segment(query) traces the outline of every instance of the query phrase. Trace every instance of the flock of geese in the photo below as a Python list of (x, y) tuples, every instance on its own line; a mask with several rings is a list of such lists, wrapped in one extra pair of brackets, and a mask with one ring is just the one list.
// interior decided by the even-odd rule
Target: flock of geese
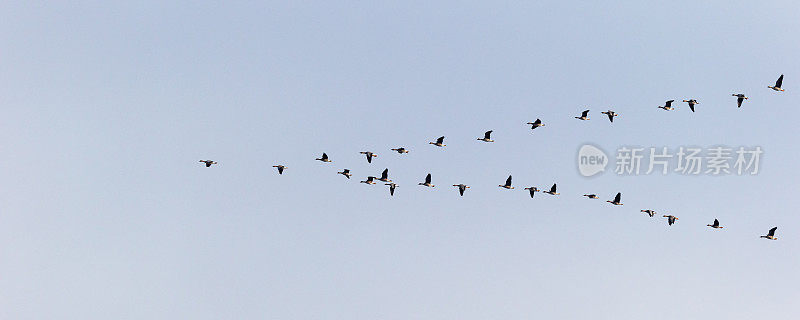
[[(359, 183), (375, 185), (377, 181), (384, 182), (389, 188), (390, 196), (393, 196), (398, 185), (389, 179), (388, 167), (382, 171), (380, 177), (370, 176)], [(537, 191), (554, 196), (561, 195), (557, 191), (557, 184), (554, 183), (548, 190), (541, 190), (534, 186), (523, 188), (528, 191), (532, 199)], [(432, 182), (432, 175), (428, 173), (423, 181), (417, 185), (432, 188), (436, 186)], [(616, 206), (622, 205), (622, 194), (618, 192), (613, 199), (605, 201)], [(492, 129), (485, 132), (482, 138), (477, 138), (478, 141), (490, 143), (495, 141), (491, 139)], [(785, 91), (781, 87), (784, 76), (780, 75), (774, 86), (767, 87), (776, 91)], [(365, 155), (367, 162), (372, 164), (372, 159), (379, 156), (371, 151), (362, 151), (358, 153)], [(777, 240), (775, 234), (777, 227), (772, 227), (767, 234), (759, 237), (771, 240)], [(445, 147), (444, 141), (446, 137), (442, 136), (428, 143), (437, 147)], [(743, 102), (748, 99), (743, 93), (731, 94), (737, 98), (737, 107), (740, 108)], [(511, 175), (509, 175), (504, 184), (497, 186), (504, 189), (514, 189)], [(676, 100), (667, 100), (663, 106), (658, 106), (658, 108), (668, 111), (676, 109), (671, 104)], [(541, 119), (537, 119), (533, 122), (528, 122), (532, 130), (545, 126)], [(453, 187), (457, 187), (460, 196), (464, 196), (465, 191), (471, 187), (464, 184), (454, 184)], [(612, 110), (601, 112), (606, 115), (611, 123), (619, 114)], [(695, 99), (682, 100), (687, 103), (692, 112), (695, 112), (695, 106), (700, 103)], [(581, 115), (574, 118), (584, 121), (590, 120), (589, 115), (590, 110), (583, 110)], [(673, 225), (679, 218), (672, 215), (663, 215), (667, 220), (668, 225)], [(333, 162), (325, 152), (321, 157), (314, 160), (328, 163)], [(716, 229), (723, 229), (718, 219), (714, 219), (713, 223), (706, 226)], [(348, 168), (336, 173), (350, 179), (352, 175)], [(390, 149), (399, 154), (406, 154), (410, 151), (404, 147)], [(219, 163), (212, 160), (200, 160), (207, 168)], [(288, 168), (284, 165), (273, 165), (277, 170), (278, 174), (282, 174)], [(653, 217), (657, 214), (655, 210), (645, 209), (639, 211)], [(600, 199), (596, 194), (583, 194), (589, 199)]]

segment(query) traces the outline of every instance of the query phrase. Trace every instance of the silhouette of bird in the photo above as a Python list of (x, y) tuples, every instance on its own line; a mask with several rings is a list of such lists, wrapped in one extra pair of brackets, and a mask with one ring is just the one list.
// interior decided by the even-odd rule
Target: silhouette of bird
[(657, 107), (668, 111), (673, 110), (675, 108), (670, 105), (675, 101), (673, 100), (670, 100), (666, 101), (664, 106)]
[(742, 104), (745, 99), (750, 99), (743, 94), (741, 93), (738, 94), (733, 94), (731, 95), (737, 97), (737, 107), (739, 107), (740, 108)]
[(387, 183), (389, 184), (384, 184), (389, 186), (390, 196), (393, 196), (396, 188), (398, 187), (398, 185), (394, 183)]
[(674, 216), (670, 215), (664, 215), (662, 216), (668, 218), (668, 225), (673, 225), (678, 218)]
[(535, 194), (535, 192), (537, 192), (540, 190), (536, 187), (532, 187), (525, 188), (525, 190), (528, 190), (531, 198), (533, 198)]
[(206, 164), (205, 165), (206, 167), (210, 167), (214, 164), (216, 164), (218, 163), (212, 160), (201, 160), (198, 162), (202, 162)]
[(484, 138), (479, 138), (476, 140), (487, 142), (493, 142), (495, 141), (490, 138), (492, 131), (494, 130), (490, 130), (486, 132), (485, 131)]
[(429, 172), (426, 177), (424, 182), (423, 183), (419, 183), (419, 185), (422, 185), (428, 187), (435, 187), (435, 185), (431, 184), (431, 175)]
[(315, 160), (321, 161), (324, 162), (332, 162), (329, 158), (327, 154), (325, 153), (323, 153), (321, 158), (316, 158)]
[(462, 184), (457, 184), (452, 186), (457, 187), (458, 187), (460, 195), (463, 196), (464, 192), (467, 188), (471, 188), (469, 186)]
[(617, 193), (613, 201), (606, 201), (614, 205), (624, 205), (621, 202), (621, 193)]
[(343, 169), (343, 171), (341, 172), (337, 172), (337, 174), (339, 174), (343, 175), (347, 178), (348, 178), (349, 180), (352, 175), (349, 169)]
[(378, 157), (378, 155), (372, 152), (367, 151), (363, 151), (359, 153), (362, 154), (366, 155), (366, 160), (367, 158), (368, 163), (371, 163), (373, 157)]
[(388, 179), (388, 168), (386, 169), (384, 169), (382, 173), (380, 178), (378, 178), (379, 181), (386, 182), (392, 182), (392, 180)]
[(694, 110), (695, 105), (699, 104), (699, 102), (698, 101), (694, 99), (689, 99), (691, 100), (683, 100), (683, 102), (687, 102), (689, 106), (691, 111), (694, 112), (695, 112), (695, 108)]
[(646, 213), (651, 217), (653, 217), (656, 213), (655, 211), (648, 209), (644, 209), (646, 210), (640, 210), (640, 212)]
[(545, 126), (540, 119), (537, 119), (533, 122), (529, 122), (526, 124), (531, 125), (532, 130), (537, 128)]
[(512, 177), (510, 174), (506, 181), (504, 185), (497, 185), (500, 187), (507, 189), (514, 189), (514, 187), (512, 185)]
[(557, 185), (554, 183), (550, 189), (549, 191), (543, 191), (541, 192), (547, 193), (553, 195), (559, 195), (556, 190), (557, 190)]
[(395, 148), (390, 150), (395, 151), (400, 154), (408, 153), (410, 151), (406, 149), (403, 147), (399, 147), (401, 148)]
[(376, 184), (373, 180), (376, 178), (373, 176), (368, 176), (366, 181), (360, 181), (360, 183), (371, 184)]
[(720, 229), (723, 228), (720, 224), (718, 220), (719, 219), (715, 219), (713, 223), (713, 224), (706, 225), (708, 226), (716, 229)]
[(445, 137), (443, 136), (438, 138), (437, 139), (435, 142), (429, 142), (429, 144), (432, 144), (439, 147), (443, 147), (446, 146), (443, 142)]
[(282, 174), (283, 172), (287, 167), (286, 167), (283, 165), (277, 165), (273, 166), (273, 167), (277, 168), (279, 174)]
[(781, 88), (784, 75), (782, 73), (778, 79), (775, 84), (775, 86), (768, 86), (768, 88), (770, 88), (776, 91), (783, 91), (785, 90)]
[(595, 194), (584, 194), (583, 196), (588, 198), (591, 199), (599, 199), (599, 197)]
[(774, 227), (769, 230), (767, 235), (763, 235), (759, 237), (762, 238), (764, 238), (772, 240), (777, 240), (778, 238), (774, 236), (776, 231), (777, 227)]
[(613, 123), (615, 117), (620, 115), (611, 110), (607, 110), (609, 111), (600, 112), (607, 115), (610, 121), (611, 122)]
[(590, 120), (590, 117), (589, 119), (588, 114), (590, 110), (584, 110), (581, 115), (580, 117), (575, 117), (576, 119), (583, 120)]

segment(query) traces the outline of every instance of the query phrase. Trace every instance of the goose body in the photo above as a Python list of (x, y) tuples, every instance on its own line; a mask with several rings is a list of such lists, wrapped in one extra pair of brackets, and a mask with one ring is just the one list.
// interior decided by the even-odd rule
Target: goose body
[(395, 151), (400, 154), (408, 153), (410, 151), (406, 149), (403, 147), (399, 147), (401, 148), (395, 148), (390, 150)]
[(668, 225), (673, 225), (678, 219), (677, 217), (670, 215), (664, 215), (662, 216), (668, 218)]
[(559, 195), (559, 193), (557, 193), (557, 185), (554, 183), (550, 189), (549, 191), (543, 191), (541, 192), (546, 193), (552, 195)]
[(371, 184), (373, 185), (376, 184), (373, 180), (377, 177), (372, 176), (368, 176), (366, 180), (364, 181), (360, 181), (360, 183)]
[(510, 174), (506, 181), (504, 185), (498, 185), (499, 187), (507, 189), (514, 189), (514, 187), (512, 185), (512, 177)]
[(781, 88), (784, 75), (782, 73), (778, 79), (775, 84), (775, 86), (768, 86), (768, 88), (770, 88), (776, 91), (783, 91), (785, 90)]
[(583, 196), (588, 198), (591, 199), (599, 199), (599, 197), (595, 194), (584, 194)]
[(648, 209), (644, 209), (646, 210), (641, 210), (639, 211), (647, 214), (651, 217), (653, 217), (656, 213), (655, 211)]
[(590, 120), (590, 117), (589, 119), (588, 114), (590, 110), (584, 110), (581, 115), (580, 117), (574, 117), (577, 119), (587, 121), (585, 120)]
[(336, 173), (339, 174), (343, 175), (347, 178), (350, 179), (350, 178), (352, 175), (349, 169), (343, 169), (343, 171)]
[(607, 115), (610, 121), (611, 122), (613, 123), (615, 117), (619, 116), (620, 115), (611, 110), (607, 110), (609, 111), (600, 112)]
[(545, 126), (540, 119), (537, 119), (533, 122), (529, 122), (526, 124), (531, 125), (532, 130), (537, 128)]
[(325, 153), (323, 153), (321, 158), (316, 158), (315, 160), (321, 161), (324, 162), (332, 162), (329, 158), (327, 154)]
[(743, 94), (741, 93), (738, 94), (733, 94), (731, 95), (737, 97), (737, 107), (739, 107), (740, 108), (742, 104), (745, 99), (750, 99)]
[(699, 102), (698, 101), (694, 99), (689, 99), (691, 100), (683, 100), (683, 102), (687, 102), (689, 106), (691, 111), (694, 112), (695, 112), (695, 108), (694, 110), (695, 105), (699, 104)]
[(286, 167), (283, 165), (276, 165), (272, 167), (277, 168), (279, 174), (282, 174), (283, 172), (287, 167)]
[(431, 175), (429, 172), (426, 177), (424, 182), (423, 183), (419, 183), (419, 185), (422, 185), (428, 187), (435, 187), (435, 185), (431, 184)]
[(394, 183), (389, 183), (385, 185), (387, 185), (389, 186), (390, 196), (393, 196), (396, 188), (398, 187), (398, 185)]
[(606, 201), (614, 205), (623, 205), (621, 202), (621, 193), (617, 193), (614, 199), (612, 200)]
[(657, 107), (668, 111), (675, 110), (673, 109), (675, 108), (670, 105), (675, 101), (673, 100), (669, 100), (667, 101), (666, 101), (664, 106), (661, 106)]
[(525, 188), (525, 190), (528, 190), (531, 198), (533, 198), (536, 192), (541, 191), (536, 187), (527, 187), (529, 188)]
[(446, 146), (443, 142), (445, 137), (443, 136), (438, 138), (437, 139), (435, 142), (429, 142), (429, 144), (432, 144), (438, 147), (442, 147)]
[(483, 138), (479, 138), (476, 140), (487, 142), (493, 142), (495, 141), (491, 139), (491, 134), (493, 131), (494, 130), (490, 130), (486, 132), (485, 133)]
[(456, 184), (458, 185), (453, 185), (454, 187), (458, 187), (460, 196), (463, 196), (466, 189), (470, 188), (469, 186), (462, 184)]
[(774, 227), (769, 230), (767, 235), (763, 235), (759, 237), (761, 238), (765, 238), (771, 240), (776, 240), (779, 238), (775, 237), (775, 232), (777, 228), (778, 227)]
[(723, 228), (720, 224), (718, 220), (719, 219), (715, 219), (713, 223), (706, 226), (708, 226), (716, 229), (720, 229)]
[(388, 179), (388, 169), (389, 168), (385, 169), (384, 170), (381, 174), (380, 178), (378, 178), (379, 181), (386, 182), (392, 182), (392, 180)]
[(206, 168), (207, 167), (210, 167), (215, 164), (217, 164), (217, 162), (212, 160), (200, 160), (199, 162), (205, 163)]
[(371, 163), (373, 157), (377, 157), (378, 155), (372, 152), (368, 151), (363, 151), (359, 153), (365, 155), (368, 162), (369, 163)]

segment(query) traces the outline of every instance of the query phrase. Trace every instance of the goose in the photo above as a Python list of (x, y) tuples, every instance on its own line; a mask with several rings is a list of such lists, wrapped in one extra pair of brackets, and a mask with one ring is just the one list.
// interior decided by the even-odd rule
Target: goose
[(619, 116), (617, 113), (611, 110), (607, 110), (609, 111), (602, 112), (600, 113), (606, 114), (611, 122), (613, 123), (614, 119), (614, 117)]
[(656, 213), (655, 211), (648, 209), (644, 209), (646, 210), (640, 210), (640, 212), (646, 213), (651, 217), (653, 217)]
[(446, 146), (443, 142), (445, 137), (443, 136), (438, 138), (437, 138), (436, 142), (429, 142), (429, 144), (432, 144), (439, 147), (443, 147)]
[(350, 179), (350, 178), (352, 175), (349, 169), (343, 169), (343, 171), (336, 173), (339, 174), (343, 175), (347, 178)]
[(606, 202), (613, 204), (614, 205), (623, 205), (621, 202), (621, 193), (618, 192), (612, 202), (611, 200), (610, 200)]
[(541, 191), (536, 187), (527, 187), (529, 188), (525, 188), (525, 190), (529, 190), (530, 196), (532, 198), (534, 197), (535, 193), (536, 192)]
[(431, 184), (431, 175), (432, 174), (428, 173), (425, 179), (425, 182), (423, 183), (419, 183), (419, 185), (422, 185), (428, 187), (435, 187), (435, 185)]
[(764, 238), (772, 240), (777, 240), (778, 238), (774, 236), (776, 231), (777, 227), (774, 227), (769, 230), (767, 235), (763, 235), (759, 237), (762, 238)]
[(664, 215), (662, 216), (668, 218), (668, 225), (673, 225), (678, 218), (674, 216), (670, 215)]
[(384, 184), (389, 186), (390, 196), (393, 196), (395, 190), (398, 186), (397, 184), (393, 183), (387, 183), (389, 184)]
[(661, 106), (657, 107), (668, 111), (675, 110), (673, 109), (675, 108), (670, 105), (675, 101), (673, 100), (669, 100), (667, 101), (666, 101), (664, 106)]
[(283, 172), (287, 167), (286, 167), (283, 165), (277, 165), (273, 166), (273, 167), (277, 168), (279, 174), (282, 174)]
[(512, 185), (512, 177), (510, 174), (506, 181), (504, 185), (497, 185), (500, 187), (507, 189), (514, 189), (514, 187)]
[(720, 229), (723, 228), (720, 224), (718, 220), (719, 219), (715, 219), (713, 223), (713, 224), (706, 225), (708, 226), (716, 229)]
[(366, 160), (367, 158), (368, 163), (371, 163), (373, 157), (378, 157), (378, 155), (372, 152), (368, 151), (363, 151), (358, 153), (366, 155)]
[(217, 164), (217, 162), (212, 160), (201, 160), (198, 162), (202, 162), (206, 164), (204, 165), (207, 167), (211, 167), (211, 165), (216, 164)]
[(526, 124), (531, 125), (532, 130), (537, 128), (545, 126), (540, 119), (537, 119), (533, 122), (529, 122)]
[(561, 194), (556, 192), (557, 188), (557, 185), (554, 183), (552, 187), (551, 187), (549, 191), (543, 191), (541, 192), (547, 193), (553, 195), (557, 195)]
[(785, 90), (781, 88), (784, 75), (782, 73), (778, 79), (775, 84), (775, 86), (768, 86), (768, 88), (770, 88), (776, 91), (783, 91)]
[(373, 180), (377, 177), (372, 176), (368, 176), (366, 181), (360, 181), (360, 183), (371, 184), (373, 185), (376, 184)]
[(465, 190), (471, 187), (468, 186), (463, 184), (456, 184), (458, 185), (453, 185), (454, 187), (458, 187), (460, 195), (463, 196)]
[(695, 112), (694, 106), (700, 103), (695, 99), (691, 99), (689, 100), (683, 100), (683, 102), (687, 102), (692, 112)]
[(400, 154), (408, 153), (410, 151), (406, 149), (403, 147), (399, 147), (401, 148), (395, 148), (390, 150), (395, 151)]
[(589, 119), (588, 114), (590, 110), (584, 110), (581, 115), (580, 117), (575, 117), (576, 119), (583, 120), (590, 120), (590, 117)]
[(329, 156), (325, 153), (323, 153), (321, 158), (316, 158), (315, 160), (321, 161), (324, 162), (333, 162), (327, 157)]
[(599, 199), (599, 197), (595, 194), (584, 194), (583, 196), (588, 198), (591, 199)]
[(392, 180), (388, 179), (388, 168), (386, 168), (381, 174), (380, 178), (378, 178), (379, 181), (386, 182), (392, 182)]
[(739, 107), (740, 108), (742, 104), (745, 99), (750, 99), (743, 94), (741, 93), (738, 94), (733, 94), (731, 95), (737, 97), (737, 107)]
[(484, 138), (479, 138), (476, 140), (487, 142), (493, 142), (495, 141), (490, 138), (492, 131), (494, 130), (490, 130), (486, 132), (485, 131)]

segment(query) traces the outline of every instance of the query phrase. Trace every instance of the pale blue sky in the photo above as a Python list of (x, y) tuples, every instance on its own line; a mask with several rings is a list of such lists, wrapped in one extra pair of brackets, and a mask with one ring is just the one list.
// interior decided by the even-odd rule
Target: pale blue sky
[[(795, 109), (800, 101), (800, 45), (794, 31), (800, 29), (800, 5), (795, 1), (672, 1), (663, 3), (566, 1), (544, 3), (439, 1), (355, 2), (210, 2), (6, 1), (0, 5), (0, 149), (0, 319), (718, 319), (789, 318), (800, 313), (800, 235)], [(760, 175), (715, 177), (658, 176), (581, 178), (575, 166), (575, 151), (586, 141), (610, 150), (622, 145), (661, 146), (701, 145), (761, 146), (764, 151)], [(386, 168), (400, 186), (392, 199), (385, 188), (357, 182)], [(530, 199), (521, 187), (558, 182), (561, 196)], [(683, 103), (670, 113), (655, 108), (666, 100), (695, 97), (702, 102), (693, 115)], [(675, 226), (638, 212), (646, 207), (681, 217)], [(611, 107), (622, 115), (611, 125), (598, 113)], [(781, 73), (786, 74), (783, 94), (767, 89)], [(548, 125), (532, 133), (525, 123), (538, 117)], [(586, 105), (593, 111), (589, 122), (573, 119)], [(366, 149), (380, 154), (370, 165), (357, 153)], [(445, 150), (426, 144), (442, 134), (447, 137)], [(605, 204), (616, 192), (623, 192), (623, 207)], [(757, 238), (776, 225), (778, 242)], [(517, 190), (496, 188), (512, 173)], [(472, 186), (462, 198), (451, 185), (459, 182)], [(432, 172), (434, 190), (415, 185)], [(735, 108), (735, 92), (750, 96), (741, 109)], [(474, 140), (491, 128), (495, 144)], [(209, 170), (196, 161), (209, 158), (221, 163)], [(290, 167), (281, 177), (270, 167), (279, 162)], [(355, 174), (350, 182), (336, 173), (346, 166)], [(404, 145), (412, 152), (401, 157), (388, 149)], [(331, 155), (332, 165), (314, 161), (323, 151)], [(580, 198), (586, 192), (599, 193), (602, 202)], [(706, 228), (717, 217), (726, 229)]]

